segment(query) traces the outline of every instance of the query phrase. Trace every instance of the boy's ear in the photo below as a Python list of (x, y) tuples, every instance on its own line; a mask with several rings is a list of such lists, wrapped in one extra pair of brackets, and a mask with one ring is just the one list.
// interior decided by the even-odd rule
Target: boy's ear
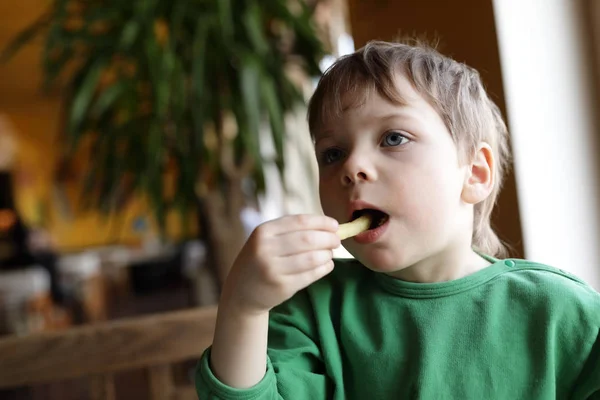
[(483, 201), (489, 196), (493, 189), (495, 173), (494, 166), (494, 156), (491, 147), (486, 143), (481, 143), (474, 154), (468, 167), (462, 192), (462, 200), (468, 204), (474, 205)]

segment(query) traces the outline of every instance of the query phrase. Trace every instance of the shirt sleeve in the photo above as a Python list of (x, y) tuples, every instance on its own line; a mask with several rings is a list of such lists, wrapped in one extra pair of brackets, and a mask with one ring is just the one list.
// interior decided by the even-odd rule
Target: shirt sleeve
[(249, 389), (236, 389), (223, 384), (214, 375), (209, 365), (210, 348), (205, 352), (198, 365), (196, 372), (196, 389), (200, 400), (237, 400), (247, 399), (257, 400), (270, 399), (326, 399), (332, 397), (332, 384), (326, 373), (317, 338), (317, 331), (311, 306), (306, 291), (301, 291), (291, 299), (272, 311), (270, 317), (267, 365), (266, 373), (261, 382)]
[(573, 400), (600, 400), (600, 329), (594, 345), (592, 347), (590, 354), (577, 383), (575, 389)]

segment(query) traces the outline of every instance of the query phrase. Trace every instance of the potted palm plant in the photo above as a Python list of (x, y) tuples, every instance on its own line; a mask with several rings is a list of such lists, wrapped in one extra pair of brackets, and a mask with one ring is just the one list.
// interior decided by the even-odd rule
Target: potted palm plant
[(323, 54), (323, 47), (312, 21), (313, 5), (297, 0), (54, 0), (40, 19), (24, 30), (5, 50), (1, 58), (7, 60), (26, 43), (41, 35), (44, 42), (42, 59), (46, 87), (64, 86), (64, 130), (65, 158), (62, 164), (67, 166), (72, 155), (87, 148), (89, 158), (82, 186), (90, 205), (106, 211), (118, 210), (130, 197), (141, 193), (148, 198), (159, 226), (164, 227), (167, 211), (178, 209), (183, 220), (188, 222), (191, 210), (198, 215), (201, 234), (209, 244), (209, 259), (220, 279), (224, 277), (244, 239), (240, 213), (245, 201), (243, 183), (251, 182), (256, 193), (264, 188), (264, 160), (258, 136), (266, 126), (275, 149), (274, 161), (281, 171), (284, 167), (285, 117), (305, 98), (287, 72), (291, 65), (308, 76), (320, 74), (318, 63)]

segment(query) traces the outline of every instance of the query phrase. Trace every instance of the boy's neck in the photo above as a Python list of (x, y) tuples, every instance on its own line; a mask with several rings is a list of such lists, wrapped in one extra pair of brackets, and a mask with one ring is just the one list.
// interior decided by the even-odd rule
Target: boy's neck
[(422, 260), (415, 264), (398, 271), (387, 274), (395, 278), (410, 282), (421, 283), (432, 283), (449, 281), (462, 278), (472, 274), (490, 265), (488, 261), (482, 257), (469, 247), (464, 250), (459, 250), (466, 248), (461, 246), (460, 248), (449, 249)]

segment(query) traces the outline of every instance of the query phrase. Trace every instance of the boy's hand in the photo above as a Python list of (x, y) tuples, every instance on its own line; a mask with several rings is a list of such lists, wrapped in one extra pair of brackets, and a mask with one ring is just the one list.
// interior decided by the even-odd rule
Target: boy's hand
[(336, 233), (338, 226), (338, 222), (329, 217), (316, 215), (298, 215), (283, 217), (263, 224), (254, 231), (239, 254), (226, 281), (221, 302), (234, 307), (245, 314), (259, 314), (266, 313), (292, 296), (297, 292), (328, 274), (333, 269), (332, 250), (340, 246), (340, 239)]

